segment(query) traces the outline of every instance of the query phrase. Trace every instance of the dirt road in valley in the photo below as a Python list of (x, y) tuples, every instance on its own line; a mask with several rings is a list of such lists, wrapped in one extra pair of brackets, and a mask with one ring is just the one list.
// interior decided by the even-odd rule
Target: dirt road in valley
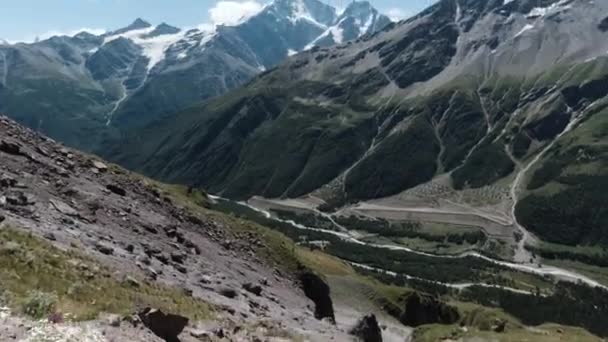
[[(239, 202), (239, 204), (246, 206), (260, 213), (266, 217), (274, 219), (278, 221), (288, 223), (299, 229), (321, 232), (333, 235), (352, 243), (390, 250), (407, 252), (430, 257), (452, 259), (456, 259), (470, 257), (474, 257), (508, 268), (526, 273), (542, 276), (549, 276), (560, 280), (574, 282), (581, 282), (592, 287), (599, 287), (608, 290), (608, 287), (588, 277), (578, 273), (552, 266), (539, 266), (538, 264), (509, 262), (491, 258), (476, 252), (467, 252), (456, 255), (440, 255), (417, 251), (413, 249), (401, 246), (393, 245), (368, 243), (360, 240), (351, 234), (346, 232), (338, 232), (330, 230), (306, 226), (290, 220), (285, 220), (278, 218), (271, 214), (268, 210), (246, 202)], [(254, 202), (258, 204), (263, 203), (260, 198), (256, 198)], [(480, 282), (476, 285), (483, 285)]]

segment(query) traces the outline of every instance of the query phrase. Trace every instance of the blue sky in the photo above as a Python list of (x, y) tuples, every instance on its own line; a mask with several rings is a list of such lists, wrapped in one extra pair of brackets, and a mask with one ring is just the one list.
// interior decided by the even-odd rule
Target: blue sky
[[(270, 0), (229, 0), (225, 1), (211, 0), (0, 0), (0, 12), (2, 16), (0, 23), (0, 38), (12, 41), (27, 41), (39, 36), (44, 38), (59, 33), (69, 34), (85, 28), (98, 30), (124, 27), (139, 16), (153, 24), (164, 22), (181, 27), (189, 27), (221, 20), (236, 15), (240, 11), (249, 11), (256, 6), (255, 2), (262, 4)], [(428, 6), (434, 0), (368, 0), (378, 9), (393, 16), (409, 16)], [(349, 0), (320, 0), (336, 6), (341, 3), (345, 5)]]

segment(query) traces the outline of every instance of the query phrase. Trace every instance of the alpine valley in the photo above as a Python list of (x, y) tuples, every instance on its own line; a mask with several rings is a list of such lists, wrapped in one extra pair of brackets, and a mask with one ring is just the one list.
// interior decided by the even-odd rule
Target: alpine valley
[[(0, 45), (0, 111), (22, 125), (117, 164), (102, 170), (76, 152), (77, 166), (70, 168), (69, 151), (42, 137), (45, 148), (30, 147), (29, 161), (58, 157), (55, 168), (87, 171), (78, 184), (117, 182), (134, 195), (125, 217), (137, 216), (135, 232), (153, 241), (163, 230), (173, 240), (175, 226), (159, 227), (157, 215), (171, 215), (192, 234), (208, 234), (210, 250), (187, 258), (230, 270), (232, 283), (249, 279), (256, 266), (284, 285), (297, 278), (298, 289), (269, 287), (286, 305), (269, 299), (269, 323), (293, 315), (288, 324), (279, 324), (288, 340), (433, 341), (601, 341), (608, 336), (608, 116), (608, 0), (440, 0), (410, 19), (393, 23), (365, 1), (354, 1), (341, 12), (317, 0), (274, 0), (257, 13), (234, 24), (185, 30), (162, 24), (155, 27), (139, 19), (128, 27), (98, 36), (85, 33), (27, 44)], [(259, 305), (224, 293), (216, 303), (241, 325), (252, 326)], [(215, 293), (214, 283), (180, 275), (188, 286)], [(300, 304), (307, 298), (314, 303), (314, 317), (325, 321), (308, 320)], [(92, 232), (108, 217), (98, 214), (97, 220), (84, 220)], [(259, 336), (273, 340), (276, 326), (270, 323)], [(56, 179), (46, 180), (41, 187), (63, 189)], [(235, 272), (227, 262), (231, 252), (240, 268)], [(119, 233), (123, 223), (112, 218), (110, 227)], [(3, 152), (21, 155), (6, 141)], [(249, 265), (243, 250), (262, 266)], [(126, 244), (119, 235), (105, 243)], [(109, 184), (106, 193), (125, 195)], [(25, 212), (17, 210), (7, 217), (19, 218)], [(254, 317), (238, 312), (245, 306)], [(181, 263), (166, 259), (165, 267)], [(213, 258), (216, 248), (227, 251)]]

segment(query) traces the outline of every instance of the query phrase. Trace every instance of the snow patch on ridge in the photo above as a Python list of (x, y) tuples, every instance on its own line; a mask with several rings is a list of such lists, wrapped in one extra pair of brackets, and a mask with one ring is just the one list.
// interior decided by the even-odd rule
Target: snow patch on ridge
[(310, 22), (322, 28), (326, 28), (327, 26), (315, 20), (311, 13), (309, 11), (303, 0), (297, 0), (292, 3), (293, 9), (293, 14), (287, 18), (294, 24), (301, 20), (305, 20)]
[(204, 45), (214, 37), (216, 32), (215, 26), (207, 25), (200, 25), (198, 28), (190, 30), (186, 29), (174, 34), (161, 35), (149, 38), (148, 34), (154, 30), (154, 27), (129, 31), (124, 33), (111, 36), (105, 38), (103, 44), (104, 45), (116, 39), (121, 38), (129, 39), (143, 49), (142, 54), (149, 59), (147, 67), (149, 73), (158, 63), (165, 59), (167, 50), (175, 44), (180, 42), (184, 44), (182, 51), (175, 57), (178, 59), (183, 59), (187, 57), (187, 51), (193, 46), (200, 46), (204, 49)]
[(143, 49), (143, 55), (149, 59), (148, 65), (147, 67), (149, 71), (157, 64), (165, 58), (165, 51), (172, 45), (182, 39), (186, 34), (182, 31), (175, 34), (161, 35), (154, 37), (148, 37), (146, 36), (156, 28), (153, 27), (142, 29), (129, 31), (124, 33), (111, 36), (105, 38), (103, 44), (104, 45), (119, 38), (124, 38), (129, 39), (139, 46)]
[(556, 13), (571, 8), (571, 5), (568, 3), (572, 0), (560, 0), (560, 1), (552, 4), (546, 7), (535, 7), (529, 12), (527, 16), (528, 18), (535, 17), (543, 17), (550, 14)]
[(518, 37), (522, 35), (527, 31), (531, 30), (535, 28), (535, 26), (530, 24), (526, 24), (514, 37)]

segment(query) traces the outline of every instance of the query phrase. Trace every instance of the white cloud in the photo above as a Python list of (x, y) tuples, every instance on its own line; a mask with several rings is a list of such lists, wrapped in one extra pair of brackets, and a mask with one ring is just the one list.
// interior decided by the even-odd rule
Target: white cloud
[(216, 2), (215, 6), (209, 9), (209, 15), (213, 24), (216, 25), (235, 25), (245, 21), (252, 16), (258, 13), (263, 9), (263, 5), (254, 0), (246, 0), (242, 1), (234, 0), (225, 0)]
[(388, 17), (393, 21), (397, 22), (409, 17), (413, 14), (408, 11), (406, 11), (400, 8), (391, 8), (385, 11), (385, 12)]

